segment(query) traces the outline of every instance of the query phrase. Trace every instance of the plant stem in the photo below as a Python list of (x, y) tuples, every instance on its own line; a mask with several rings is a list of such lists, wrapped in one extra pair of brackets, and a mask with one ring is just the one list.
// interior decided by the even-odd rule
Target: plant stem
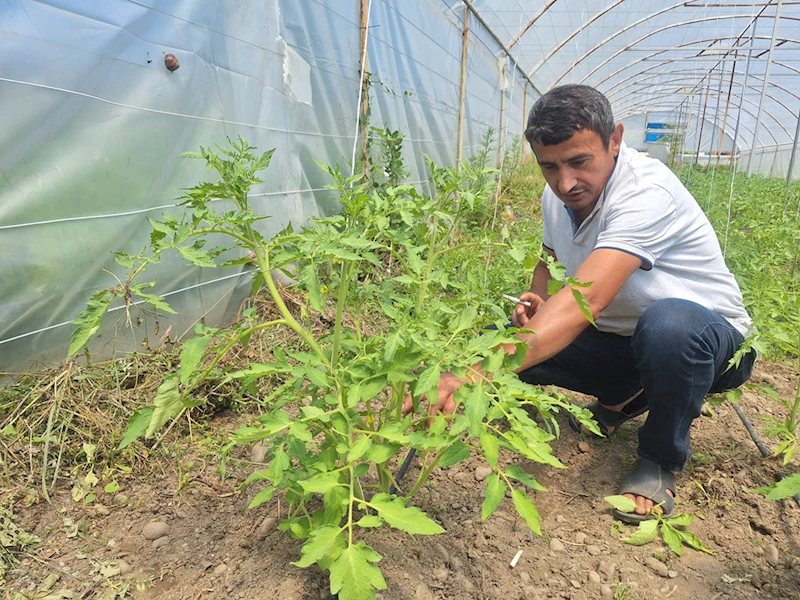
[(353, 533), (353, 505), (355, 500), (354, 489), (355, 475), (353, 466), (351, 463), (348, 467), (350, 478), (350, 497), (348, 511), (348, 520), (347, 524), (348, 532), (348, 545), (352, 547)]
[(407, 496), (412, 497), (422, 486), (429, 477), (438, 464), (438, 463), (443, 455), (445, 450), (443, 450), (437, 453), (437, 454), (431, 462), (420, 474), (416, 483)]
[(338, 364), (342, 325), (342, 320), (345, 304), (349, 290), (350, 278), (353, 271), (353, 265), (349, 262), (343, 262), (342, 265), (340, 279), (340, 286), (337, 301), (334, 332), (334, 336), (331, 359), (331, 365), (335, 368)]

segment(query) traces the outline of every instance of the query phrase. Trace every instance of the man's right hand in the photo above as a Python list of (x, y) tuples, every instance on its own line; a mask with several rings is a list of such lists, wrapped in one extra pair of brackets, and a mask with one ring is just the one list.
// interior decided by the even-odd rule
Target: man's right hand
[(511, 316), (512, 324), (516, 327), (526, 328), (528, 322), (541, 308), (545, 304), (545, 300), (540, 296), (532, 292), (525, 292), (520, 297), (521, 300), (530, 302), (531, 306), (527, 307), (521, 304), (517, 304), (514, 309)]

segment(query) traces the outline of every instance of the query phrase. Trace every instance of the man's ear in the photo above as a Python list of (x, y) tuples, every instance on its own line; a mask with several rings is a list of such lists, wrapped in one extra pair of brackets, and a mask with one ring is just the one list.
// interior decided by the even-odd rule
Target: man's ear
[(609, 146), (612, 153), (615, 158), (618, 156), (623, 137), (624, 127), (622, 123), (618, 123), (615, 127), (610, 139)]

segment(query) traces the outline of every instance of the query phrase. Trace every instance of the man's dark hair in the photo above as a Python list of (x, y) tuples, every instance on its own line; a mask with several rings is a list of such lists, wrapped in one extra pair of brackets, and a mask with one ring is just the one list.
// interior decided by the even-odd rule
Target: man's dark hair
[(539, 143), (546, 146), (559, 144), (571, 138), (577, 131), (590, 130), (598, 134), (607, 150), (615, 126), (610, 103), (604, 95), (590, 86), (570, 84), (554, 88), (539, 98), (530, 111), (525, 132), (525, 136), (530, 144)]

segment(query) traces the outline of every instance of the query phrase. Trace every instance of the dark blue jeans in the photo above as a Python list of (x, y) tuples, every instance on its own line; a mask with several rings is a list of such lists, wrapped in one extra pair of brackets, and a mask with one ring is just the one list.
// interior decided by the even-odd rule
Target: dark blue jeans
[(543, 385), (551, 384), (597, 397), (601, 405), (617, 405), (644, 389), (650, 408), (645, 424), (639, 430), (638, 455), (672, 471), (682, 471), (690, 455), (690, 425), (699, 414), (706, 395), (738, 387), (749, 379), (755, 357), (754, 350), (741, 360), (740, 366), (726, 371), (730, 359), (743, 341), (743, 336), (721, 316), (693, 302), (677, 299), (664, 299), (654, 303), (643, 312), (632, 337), (597, 331), (592, 327), (587, 328), (566, 348), (554, 357), (519, 374), (520, 379), (530, 384)]

